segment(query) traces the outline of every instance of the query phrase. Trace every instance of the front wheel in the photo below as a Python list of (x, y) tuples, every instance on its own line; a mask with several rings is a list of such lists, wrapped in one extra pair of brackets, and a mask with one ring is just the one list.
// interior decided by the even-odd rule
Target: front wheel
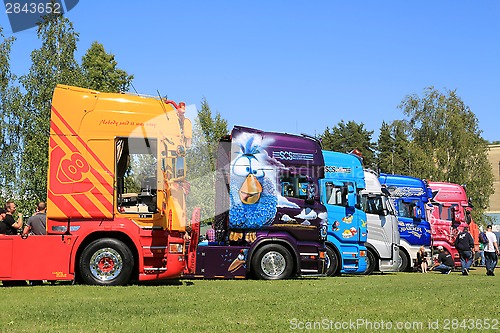
[(331, 247), (327, 246), (326, 255), (325, 257), (326, 261), (326, 275), (329, 276), (333, 276), (338, 274), (339, 262), (338, 257), (335, 251)]
[(269, 244), (263, 246), (257, 250), (252, 259), (252, 265), (255, 276), (260, 279), (271, 280), (288, 279), (292, 273), (293, 267), (293, 260), (289, 251), (283, 246), (275, 244)]
[(374, 253), (370, 250), (368, 248), (367, 253), (367, 255), (366, 259), (367, 263), (367, 267), (364, 273), (365, 275), (369, 275), (372, 274), (375, 269), (377, 264), (376, 261), (376, 257)]
[(400, 261), (399, 271), (402, 272), (408, 271), (409, 269), (409, 259), (405, 252), (400, 249), (399, 251)]
[(83, 251), (80, 257), (79, 266), (81, 277), (84, 283), (94, 285), (106, 285), (113, 286), (126, 284), (130, 279), (132, 273), (134, 261), (133, 255), (131, 251), (124, 243), (119, 240), (110, 238), (98, 239), (90, 243)]

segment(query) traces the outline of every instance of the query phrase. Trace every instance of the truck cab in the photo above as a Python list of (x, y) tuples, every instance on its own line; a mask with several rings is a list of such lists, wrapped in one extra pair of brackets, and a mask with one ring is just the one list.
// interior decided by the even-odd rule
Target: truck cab
[(326, 208), (328, 216), (327, 258), (327, 275), (331, 276), (341, 273), (362, 273), (366, 271), (367, 265), (366, 257), (367, 251), (365, 244), (367, 237), (367, 219), (366, 214), (361, 208), (361, 192), (365, 187), (364, 175), (361, 161), (353, 155), (329, 151), (323, 151), (324, 163), (324, 179), (320, 179), (320, 190), (321, 202)]
[(472, 205), (466, 194), (464, 186), (452, 183), (444, 182), (429, 182), (428, 184), (432, 191), (432, 210), (430, 210), (430, 218), (433, 241), (433, 248), (435, 249), (439, 246), (443, 246), (443, 248), (451, 254), (457, 267), (461, 265), (458, 252), (454, 246), (455, 239), (458, 233), (462, 231), (464, 226), (468, 226), (470, 233), (473, 237), (475, 245), (479, 246), (478, 236), (479, 230), (477, 224), (473, 221), (470, 213), (472, 209)]
[(309, 137), (273, 132), (266, 132), (251, 128), (235, 126), (230, 135), (220, 140), (217, 155), (215, 215), (214, 227), (216, 236), (216, 242), (201, 243), (197, 246), (195, 265), (184, 272), (186, 277), (217, 278), (245, 278), (249, 276), (272, 280), (298, 276), (323, 275), (325, 266), (326, 208), (320, 202), (318, 187), (323, 175), (323, 158), (319, 141)]
[(400, 236), (398, 228), (398, 222), (395, 209), (390, 198), (390, 194), (386, 188), (381, 186), (377, 172), (365, 168), (364, 172), (366, 187), (361, 193), (362, 198), (361, 205), (367, 216), (367, 221), (368, 235), (366, 245), (368, 251), (367, 256), (367, 269), (364, 274), (370, 274), (375, 270), (382, 272), (398, 272), (400, 264), (399, 250)]
[(399, 252), (401, 260), (400, 271), (409, 271), (417, 257), (416, 255), (422, 245), (427, 251), (430, 255), (431, 236), (431, 227), (428, 214), (432, 192), (425, 182), (419, 178), (408, 176), (380, 173), (379, 178), (381, 185), (385, 185), (391, 195), (390, 197), (396, 210), (400, 235), (400, 241)]
[(144, 95), (102, 92), (73, 86), (57, 85), (52, 98), (48, 155), (46, 235), (23, 236), (0, 236), (0, 279), (4, 281), (13, 280), (76, 280), (87, 284), (104, 285), (125, 285), (131, 280), (179, 279), (185, 266), (184, 237), (187, 220), (186, 212), (185, 151), (191, 145), (192, 129), (190, 120), (184, 117), (184, 104)]

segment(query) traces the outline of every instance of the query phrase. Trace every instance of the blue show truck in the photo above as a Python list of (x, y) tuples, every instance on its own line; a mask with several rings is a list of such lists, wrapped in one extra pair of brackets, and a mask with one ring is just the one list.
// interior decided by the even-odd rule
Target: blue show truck
[(328, 215), (327, 252), (327, 275), (331, 276), (340, 273), (365, 273), (367, 266), (367, 249), (365, 245), (367, 238), (367, 215), (361, 208), (361, 191), (365, 188), (364, 171), (361, 161), (355, 156), (348, 154), (323, 150), (324, 165), (324, 178), (320, 180), (320, 191), (321, 201), (326, 207)]
[(432, 199), (432, 191), (422, 179), (410, 176), (380, 173), (379, 179), (381, 184), (385, 185), (391, 196), (398, 218), (398, 224), (400, 235), (400, 242), (399, 251), (401, 259), (400, 271), (408, 271), (412, 266), (413, 261), (416, 260), (416, 255), (421, 245), (426, 248), (426, 252), (430, 253), (430, 249), (432, 238), (429, 217), (430, 200)]

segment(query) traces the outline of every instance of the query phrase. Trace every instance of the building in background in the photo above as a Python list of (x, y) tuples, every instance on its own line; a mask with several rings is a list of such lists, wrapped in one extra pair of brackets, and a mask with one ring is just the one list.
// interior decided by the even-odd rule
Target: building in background
[(492, 167), (493, 175), (494, 175), (493, 184), (495, 192), (490, 196), (489, 203), (489, 208), (487, 212), (486, 210), (486, 215), (493, 217), (495, 225), (494, 226), (495, 231), (500, 231), (500, 144), (493, 144), (489, 146), (488, 159)]

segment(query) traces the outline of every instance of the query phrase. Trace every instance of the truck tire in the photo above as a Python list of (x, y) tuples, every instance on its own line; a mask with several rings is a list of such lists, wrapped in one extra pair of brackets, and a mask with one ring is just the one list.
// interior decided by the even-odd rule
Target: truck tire
[(325, 257), (326, 261), (326, 275), (329, 276), (333, 276), (338, 274), (339, 266), (339, 260), (337, 255), (334, 249), (333, 249), (329, 246), (327, 246), (326, 255)]
[(375, 269), (377, 265), (377, 258), (376, 256), (371, 249), (367, 249), (367, 258), (366, 256), (367, 267), (364, 273), (365, 275), (369, 275), (372, 274)]
[(132, 252), (124, 243), (119, 240), (111, 238), (103, 238), (94, 241), (87, 245), (81, 254), (79, 261), (79, 272), (84, 283), (94, 285), (105, 285), (110, 286), (125, 285), (130, 279), (134, 264), (134, 260)]
[(293, 267), (294, 265), (292, 256), (286, 248), (277, 244), (267, 244), (257, 250), (252, 259), (252, 268), (255, 278), (267, 280), (277, 280), (289, 278), (292, 273)]
[(408, 271), (409, 267), (409, 263), (410, 261), (406, 253), (400, 249), (399, 251), (400, 261), (399, 271), (402, 272)]

